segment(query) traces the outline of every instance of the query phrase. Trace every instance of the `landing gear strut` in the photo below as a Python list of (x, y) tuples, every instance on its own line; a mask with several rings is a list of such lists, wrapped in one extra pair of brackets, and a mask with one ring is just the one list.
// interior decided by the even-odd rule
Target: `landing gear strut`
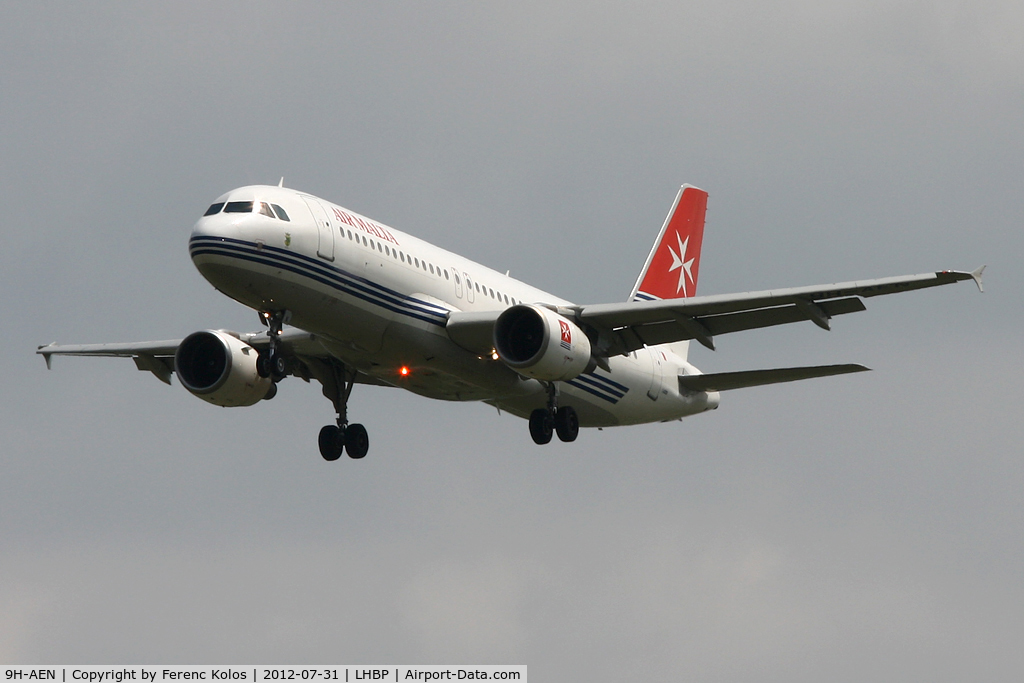
[(326, 425), (320, 431), (318, 441), (321, 456), (328, 461), (338, 460), (344, 450), (351, 459), (360, 459), (366, 456), (369, 446), (368, 435), (364, 426), (360, 424), (349, 424), (347, 418), (347, 403), (354, 385), (355, 371), (351, 370), (340, 363), (336, 362), (331, 365), (332, 374), (324, 383), (323, 394), (333, 401), (338, 416), (336, 425)]
[(547, 407), (534, 410), (531, 414), (529, 420), (529, 427), (531, 436), (536, 444), (543, 445), (551, 441), (553, 432), (557, 434), (560, 440), (564, 442), (572, 442), (577, 438), (579, 430), (579, 421), (576, 411), (570, 406), (557, 407), (558, 390), (554, 383), (547, 383), (548, 401)]
[(274, 382), (278, 382), (286, 376), (287, 365), (281, 350), (280, 338), (283, 326), (291, 320), (291, 311), (277, 311), (275, 312), (260, 312), (260, 319), (268, 327), (269, 349), (264, 353), (260, 353), (257, 359), (257, 371), (260, 376), (271, 378)]

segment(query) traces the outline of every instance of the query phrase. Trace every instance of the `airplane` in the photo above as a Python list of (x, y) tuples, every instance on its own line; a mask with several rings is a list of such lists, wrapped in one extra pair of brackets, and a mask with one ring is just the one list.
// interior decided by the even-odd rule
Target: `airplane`
[(366, 427), (348, 420), (348, 403), (355, 384), (398, 387), (429, 398), (453, 401), (482, 401), (526, 420), (534, 443), (574, 442), (580, 429), (670, 421), (718, 408), (722, 391), (869, 370), (858, 364), (794, 367), (704, 374), (686, 360), (691, 339), (712, 350), (716, 335), (804, 321), (828, 331), (831, 317), (865, 310), (864, 298), (973, 280), (981, 291), (984, 266), (972, 272), (947, 270), (925, 274), (734, 294), (696, 296), (708, 193), (694, 186), (682, 185), (626, 302), (578, 305), (311, 194), (279, 185), (242, 186), (219, 197), (193, 225), (188, 248), (195, 267), (218, 291), (256, 311), (266, 330), (241, 334), (226, 330), (202, 330), (176, 340), (129, 343), (39, 346), (48, 368), (54, 355), (127, 357), (169, 385), (173, 374), (190, 393), (216, 406), (250, 406), (275, 397), (278, 382), (289, 376), (318, 381), (336, 411), (336, 422), (322, 427), (317, 441), (323, 459), (364, 458), (370, 445)]

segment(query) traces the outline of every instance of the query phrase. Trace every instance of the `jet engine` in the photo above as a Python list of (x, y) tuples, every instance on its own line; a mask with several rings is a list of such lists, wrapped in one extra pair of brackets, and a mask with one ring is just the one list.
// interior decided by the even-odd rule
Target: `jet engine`
[(516, 305), (506, 310), (498, 317), (494, 327), (494, 346), (503, 362), (521, 374), (538, 380), (551, 381), (569, 380), (585, 372), (590, 364), (592, 352), (590, 341), (584, 332), (573, 322), (544, 307), (535, 305)]
[(183, 386), (194, 395), (215, 405), (227, 407), (250, 406), (265, 398), (271, 398), (276, 392), (276, 387), (270, 379), (261, 377), (257, 371), (258, 352), (252, 347), (224, 331), (207, 330), (193, 333), (181, 342), (174, 357), (175, 371)]

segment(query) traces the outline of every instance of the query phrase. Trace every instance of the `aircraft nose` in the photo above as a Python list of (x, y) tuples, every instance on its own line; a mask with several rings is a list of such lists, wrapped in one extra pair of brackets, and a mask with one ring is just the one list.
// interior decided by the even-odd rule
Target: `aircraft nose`
[(238, 243), (240, 227), (237, 217), (218, 212), (208, 213), (200, 218), (193, 226), (188, 243), (189, 253), (194, 265), (205, 278), (210, 280), (214, 273), (219, 256), (223, 256), (225, 250), (231, 249), (233, 245)]
[(211, 246), (226, 240), (229, 226), (224, 220), (210, 220), (217, 218), (214, 216), (200, 218), (193, 227), (189, 240), (189, 248), (190, 254), (195, 262), (197, 254), (204, 246)]

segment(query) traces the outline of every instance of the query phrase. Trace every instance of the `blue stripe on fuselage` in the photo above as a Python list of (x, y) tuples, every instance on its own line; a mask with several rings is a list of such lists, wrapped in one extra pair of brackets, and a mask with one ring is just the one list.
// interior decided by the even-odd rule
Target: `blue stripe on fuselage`
[(592, 394), (609, 402), (615, 404), (629, 391), (628, 387), (613, 381), (606, 377), (594, 374), (588, 375), (580, 375), (565, 383)]
[(258, 248), (255, 243), (234, 239), (199, 236), (190, 239), (190, 252), (192, 257), (207, 254), (239, 259), (289, 271), (303, 276), (396, 313), (411, 317), (440, 326), (445, 326), (448, 312), (444, 307), (405, 295), (365, 278), (355, 276), (337, 267), (303, 255), (273, 247)]

